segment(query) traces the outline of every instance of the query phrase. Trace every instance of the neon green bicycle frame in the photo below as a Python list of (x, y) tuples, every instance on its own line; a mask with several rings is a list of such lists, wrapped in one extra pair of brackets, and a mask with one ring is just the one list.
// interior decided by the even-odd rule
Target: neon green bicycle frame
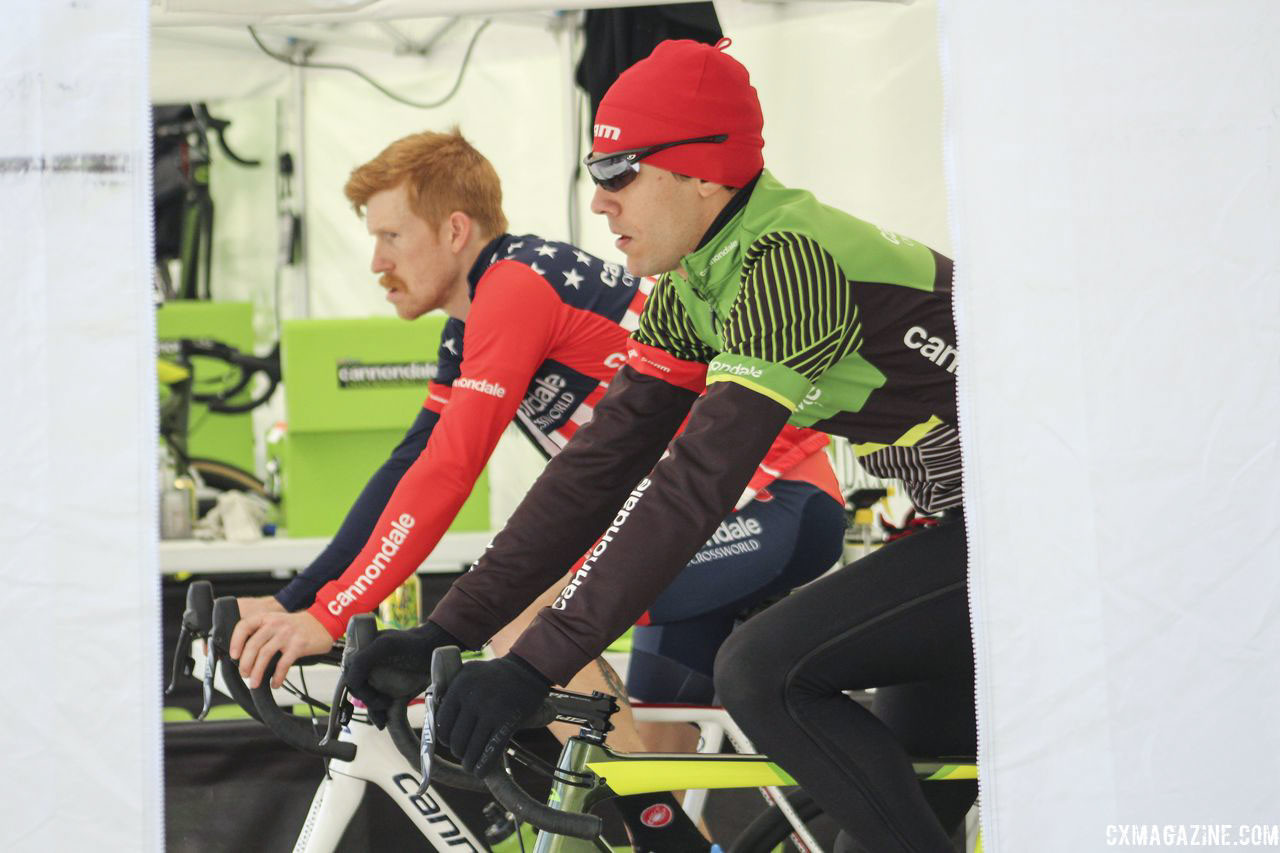
[[(656, 754), (622, 754), (582, 738), (572, 737), (563, 748), (548, 804), (562, 811), (587, 813), (600, 801), (616, 796), (684, 789), (714, 789), (796, 785), (795, 779), (764, 755)], [(538, 837), (533, 853), (610, 853), (611, 848), (600, 839), (587, 840), (541, 832)], [(977, 768), (972, 763), (915, 762), (916, 773), (921, 779), (933, 781), (977, 779)], [(570, 778), (583, 780), (571, 784)]]

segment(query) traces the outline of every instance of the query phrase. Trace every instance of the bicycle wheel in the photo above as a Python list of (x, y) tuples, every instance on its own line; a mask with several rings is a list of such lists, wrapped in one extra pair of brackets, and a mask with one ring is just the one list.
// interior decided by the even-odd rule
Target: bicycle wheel
[(205, 485), (220, 491), (237, 490), (256, 494), (273, 502), (277, 501), (268, 491), (263, 482), (248, 472), (223, 462), (205, 458), (190, 458), (189, 466), (197, 473)]
[[(728, 853), (770, 853), (783, 844), (786, 851), (799, 849), (786, 841), (793, 833), (793, 826), (776, 804), (757, 815), (734, 841)], [(821, 809), (805, 791), (798, 789), (787, 794), (787, 801), (802, 821), (818, 839), (820, 843), (827, 844), (829, 838), (834, 838), (834, 831), (829, 827), (814, 826), (821, 823), (831, 823), (824, 816)]]

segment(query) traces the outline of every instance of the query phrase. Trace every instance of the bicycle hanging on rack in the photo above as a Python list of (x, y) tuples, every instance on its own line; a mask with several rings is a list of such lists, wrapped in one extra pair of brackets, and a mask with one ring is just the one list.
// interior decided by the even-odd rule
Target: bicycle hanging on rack
[[(184, 338), (163, 345), (163, 351), (157, 360), (159, 382), (168, 390), (160, 406), (160, 436), (172, 459), (175, 474), (190, 476), (196, 483), (217, 491), (237, 490), (255, 494), (272, 502), (279, 500), (272, 489), (252, 473), (220, 460), (191, 456), (188, 447), (191, 403), (203, 403), (211, 413), (241, 415), (269, 401), (281, 381), (280, 351), (278, 342), (265, 357), (246, 354), (226, 344), (214, 340)], [(210, 359), (227, 365), (229, 371), (219, 382), (216, 390), (197, 389), (192, 362), (194, 358)], [(260, 373), (266, 381), (261, 390), (244, 400), (236, 401)]]

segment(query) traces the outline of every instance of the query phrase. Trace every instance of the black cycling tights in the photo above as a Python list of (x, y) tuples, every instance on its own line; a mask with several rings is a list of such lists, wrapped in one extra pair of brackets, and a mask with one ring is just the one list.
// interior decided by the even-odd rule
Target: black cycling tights
[[(947, 837), (976, 798), (975, 782), (920, 783), (912, 773), (909, 757), (972, 756), (976, 751), (972, 651), (966, 587), (966, 544), (962, 518), (957, 512), (941, 524), (899, 540), (807, 586), (750, 620), (730, 637), (716, 658), (715, 683), (721, 700), (758, 748), (777, 760), (866, 853), (941, 853), (952, 849)], [(842, 691), (877, 687), (873, 714), (844, 695)]]

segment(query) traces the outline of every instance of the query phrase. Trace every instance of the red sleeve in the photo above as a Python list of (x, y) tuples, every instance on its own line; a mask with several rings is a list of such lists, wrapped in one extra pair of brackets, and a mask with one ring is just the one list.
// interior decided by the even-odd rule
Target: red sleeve
[(682, 360), (662, 349), (644, 344), (636, 340), (633, 335), (627, 342), (628, 352), (628, 365), (640, 374), (659, 379), (681, 388), (700, 394), (705, 390), (707, 365), (700, 362)]
[(449, 402), (453, 387), (432, 381), (428, 386), (428, 393), (422, 408), (442, 415)]
[(465, 324), (462, 371), (453, 383), (448, 403), (425, 448), (398, 484), (365, 546), (340, 578), (321, 587), (309, 612), (337, 639), (353, 615), (372, 610), (413, 572), (437, 544), (472, 489), (505, 427), (511, 422), (534, 373), (550, 350), (562, 302), (542, 278), (518, 262), (502, 262), (491, 267), (482, 278)]
[(748, 486), (748, 492), (753, 494), (765, 489), (776, 479), (787, 479), (808, 482), (822, 489), (839, 502), (843, 503), (838, 483), (828, 457), (824, 451), (829, 442), (829, 436), (816, 430), (797, 428), (789, 425), (784, 427), (765, 458), (758, 466)]

